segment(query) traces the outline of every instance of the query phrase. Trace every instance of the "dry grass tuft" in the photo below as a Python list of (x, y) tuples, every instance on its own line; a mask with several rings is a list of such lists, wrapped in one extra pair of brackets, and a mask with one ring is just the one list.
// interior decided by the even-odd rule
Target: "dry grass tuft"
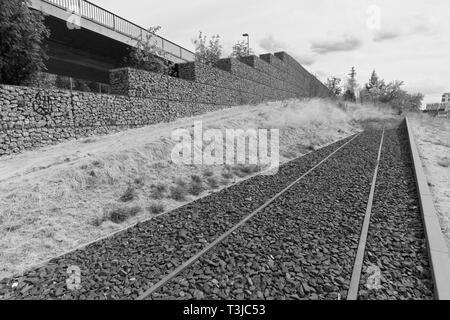
[(166, 185), (159, 183), (161, 184), (153, 185), (151, 187), (151, 192), (150, 196), (152, 199), (159, 200), (163, 199), (167, 190), (167, 189)]
[(135, 187), (131, 186), (129, 186), (125, 192), (120, 198), (119, 200), (122, 202), (130, 202), (134, 200), (137, 196), (137, 193)]
[(208, 169), (204, 171), (203, 174), (205, 177), (212, 177), (214, 175), (214, 171), (210, 169)]
[(207, 183), (210, 188), (214, 189), (218, 189), (220, 185), (219, 184), (218, 180), (214, 177), (211, 177), (207, 178)]
[(202, 178), (201, 177), (197, 175), (193, 175), (192, 177), (191, 175), (191, 181), (189, 187), (189, 193), (195, 196), (199, 196), (203, 191), (204, 190)]
[(99, 227), (106, 221), (110, 221), (116, 224), (120, 224), (125, 222), (126, 221), (130, 218), (135, 216), (142, 211), (142, 208), (138, 206), (133, 206), (135, 207), (120, 207), (116, 208), (111, 211), (106, 215), (101, 218), (98, 218), (94, 220), (92, 224), (97, 227)]
[(181, 179), (177, 179), (175, 182), (175, 185), (170, 188), (170, 198), (176, 201), (181, 202), (186, 200), (187, 193), (187, 185), (185, 181)]
[(108, 219), (113, 222), (117, 224), (119, 224), (125, 222), (128, 218), (136, 216), (138, 213), (142, 211), (141, 207), (136, 206), (134, 207), (126, 207), (118, 208), (109, 213)]
[(165, 208), (163, 204), (159, 203), (152, 203), (147, 209), (150, 213), (155, 215), (158, 214), (163, 213)]

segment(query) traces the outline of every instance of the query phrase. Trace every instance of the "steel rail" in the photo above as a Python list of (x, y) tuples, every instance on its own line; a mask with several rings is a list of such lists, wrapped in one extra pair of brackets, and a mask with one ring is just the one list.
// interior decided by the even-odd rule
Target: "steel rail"
[(334, 151), (322, 160), (316, 165), (273, 197), (264, 204), (247, 216), (204, 248), (182, 264), (154, 285), (153, 285), (136, 299), (139, 300), (144, 300), (163, 286), (169, 282), (187, 268), (189, 267), (203, 256), (227, 238), (247, 222), (271, 204), (309, 174), (319, 167), (334, 155), (361, 135), (361, 132)]
[(372, 183), (367, 206), (361, 233), (359, 244), (351, 278), (349, 290), (347, 296), (347, 300), (357, 300), (358, 294), (365, 251), (370, 223), (372, 209), (375, 192), (376, 185), (378, 173), (381, 157), (385, 130), (383, 129), (378, 155), (377, 162), (374, 172)]

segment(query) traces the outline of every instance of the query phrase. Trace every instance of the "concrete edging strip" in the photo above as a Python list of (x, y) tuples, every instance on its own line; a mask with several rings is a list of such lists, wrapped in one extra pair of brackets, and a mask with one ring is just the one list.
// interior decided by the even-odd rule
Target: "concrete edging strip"
[(436, 299), (441, 300), (450, 300), (450, 258), (447, 246), (440, 225), (438, 217), (431, 194), (418, 151), (414, 138), (411, 126), (407, 117), (405, 118), (408, 134), (408, 136), (415, 175), (420, 205), (428, 246), (428, 250), (434, 283), (434, 287)]

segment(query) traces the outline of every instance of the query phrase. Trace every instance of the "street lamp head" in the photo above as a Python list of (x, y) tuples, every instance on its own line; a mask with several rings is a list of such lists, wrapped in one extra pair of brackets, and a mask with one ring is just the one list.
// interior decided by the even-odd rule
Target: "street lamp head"
[(248, 37), (250, 35), (247, 33), (245, 33), (241, 36)]

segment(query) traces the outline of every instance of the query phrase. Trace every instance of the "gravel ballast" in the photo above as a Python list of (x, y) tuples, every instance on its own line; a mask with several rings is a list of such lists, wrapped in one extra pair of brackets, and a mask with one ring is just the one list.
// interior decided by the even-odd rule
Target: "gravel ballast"
[(363, 219), (366, 208), (381, 139), (382, 131), (370, 131), (364, 133), (311, 173), (205, 256), (151, 296), (152, 299), (269, 299), (345, 299), (348, 289)]
[(427, 250), (427, 246), (419, 204), (411, 157), (407, 137), (406, 127), (403, 125), (395, 130), (386, 130), (385, 141), (382, 152), (368, 237), (359, 294), (359, 299), (403, 300), (408, 299), (433, 299), (433, 286)]

